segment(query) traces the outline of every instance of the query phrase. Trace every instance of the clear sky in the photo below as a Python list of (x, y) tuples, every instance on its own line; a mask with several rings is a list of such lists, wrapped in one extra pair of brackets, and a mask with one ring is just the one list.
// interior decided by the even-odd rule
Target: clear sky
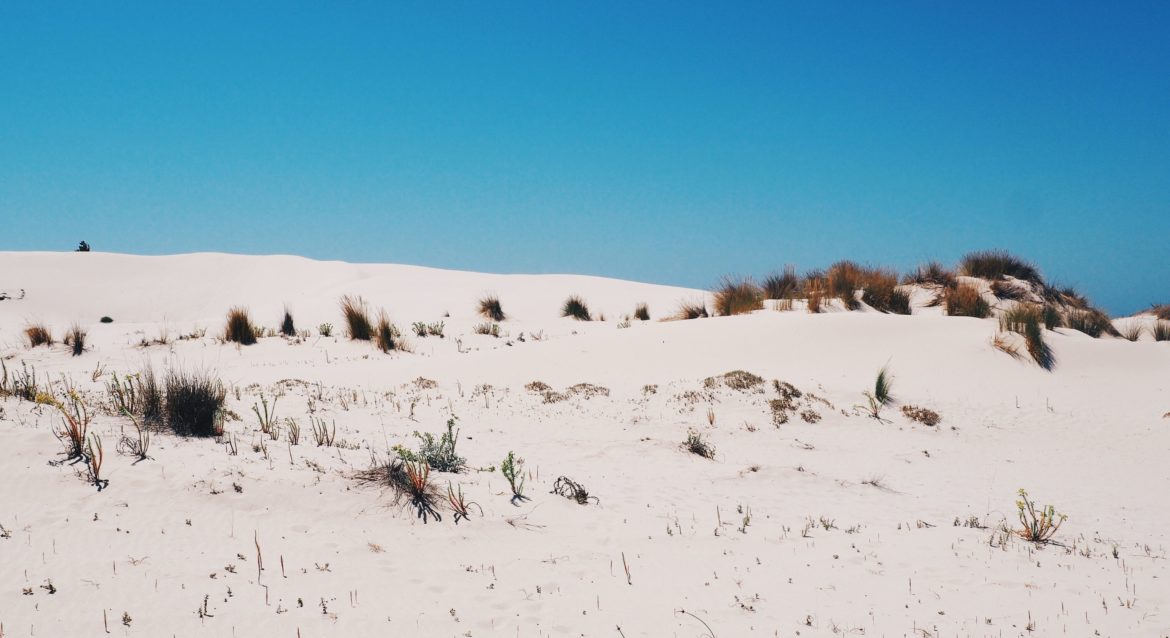
[(406, 263), (497, 272), (574, 272), (708, 288), (723, 274), (762, 274), (790, 262), (807, 269), (842, 258), (906, 268), (929, 258), (952, 262), (968, 249), (1007, 247), (1037, 262), (1050, 279), (1075, 285), (1114, 313), (1129, 313), (1156, 301), (1170, 302), (1170, 1), (1146, 2), (630, 2), (221, 2), (0, 3), (0, 250), (69, 250), (84, 238), (98, 250), (147, 254), (205, 251), (299, 254), (316, 258)]

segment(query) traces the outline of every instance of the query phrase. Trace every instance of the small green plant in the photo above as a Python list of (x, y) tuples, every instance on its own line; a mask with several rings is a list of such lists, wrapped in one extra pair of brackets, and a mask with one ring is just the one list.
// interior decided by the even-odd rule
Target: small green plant
[(318, 326), (318, 331), (321, 337), (331, 337), (332, 335), (333, 327), (331, 323), (323, 323)]
[(440, 338), (444, 338), (445, 322), (440, 321), (428, 324), (426, 328), (428, 335), (432, 336), (436, 336)]
[(571, 317), (580, 321), (592, 321), (592, 316), (586, 303), (580, 296), (574, 295), (566, 299), (562, 306), (562, 317)]
[(274, 397), (271, 407), (265, 396), (261, 394), (260, 399), (261, 405), (253, 404), (252, 409), (258, 418), (261, 432), (265, 434), (270, 434), (274, 426), (277, 422), (277, 418), (275, 409), (279, 396)]
[(883, 366), (875, 379), (874, 386), (872, 391), (867, 391), (863, 393), (867, 400), (867, 406), (860, 406), (866, 408), (870, 417), (882, 421), (881, 414), (882, 409), (893, 402), (892, 389), (893, 378), (888, 370), (888, 366)]
[(1036, 543), (1048, 543), (1067, 519), (1066, 515), (1058, 513), (1052, 505), (1048, 505), (1038, 510), (1034, 502), (1030, 500), (1025, 490), (1021, 488), (1018, 492), (1020, 499), (1016, 503), (1018, 509), (1019, 519), (1024, 528), (1017, 532), (1020, 537)]
[(405, 461), (421, 461), (437, 471), (457, 473), (463, 471), (466, 466), (466, 459), (457, 454), (456, 449), (459, 431), (455, 429), (457, 418), (453, 416), (447, 420), (447, 431), (436, 438), (432, 433), (420, 433), (416, 431), (412, 434), (419, 439), (419, 448), (417, 453), (412, 452), (400, 445), (393, 448), (400, 458)]
[(689, 429), (687, 435), (687, 437), (683, 444), (684, 449), (692, 453), (707, 459), (713, 459), (715, 455), (715, 447), (704, 439), (703, 435), (695, 429)]
[(428, 336), (427, 328), (427, 324), (424, 322), (412, 322), (412, 330), (416, 337), (424, 338)]
[(486, 322), (475, 325), (472, 330), (476, 334), (491, 336), (497, 338), (500, 336), (500, 324), (493, 322)]
[(501, 472), (509, 484), (513, 495), (511, 500), (514, 505), (530, 499), (523, 494), (525, 480), (523, 475), (524, 473), (524, 463), (523, 459), (516, 457), (513, 451), (509, 451), (506, 457), (501, 464)]

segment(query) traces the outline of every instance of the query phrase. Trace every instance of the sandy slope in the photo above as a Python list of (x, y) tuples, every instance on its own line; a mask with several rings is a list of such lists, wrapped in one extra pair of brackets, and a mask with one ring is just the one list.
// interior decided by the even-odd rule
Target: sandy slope
[[(1170, 344), (1092, 338), (1062, 330), (1049, 338), (1059, 363), (1051, 373), (992, 349), (993, 321), (942, 317), (932, 308), (906, 318), (863, 312), (815, 315), (767, 310), (750, 316), (616, 326), (637, 302), (647, 302), (657, 319), (700, 291), (578, 276), (500, 276), (409, 267), (208, 254), (153, 258), (102, 254), (0, 253), (0, 290), (26, 294), (0, 303), (0, 352), (9, 370), (32, 364), (42, 379), (71, 379), (100, 405), (109, 376), (153, 365), (211, 369), (233, 387), (228, 406), (243, 419), (226, 424), (240, 444), (236, 457), (215, 441), (156, 436), (151, 460), (137, 464), (113, 451), (127, 420), (101, 412), (92, 425), (106, 443), (109, 488), (99, 493), (59, 459), (55, 410), (11, 399), (0, 402), (0, 524), (0, 620), (4, 636), (83, 636), (109, 633), (146, 636), (698, 636), (865, 636), (1170, 635), (1170, 578), (1165, 500), (1170, 480)], [(484, 511), (469, 521), (421, 522), (382, 491), (352, 480), (395, 443), (415, 447), (412, 430), (439, 432), (452, 412), (460, 417), (460, 451), (477, 471), (432, 477), (460, 486)], [(413, 321), (445, 321), (447, 338), (411, 339), (414, 354), (381, 354), (368, 345), (315, 336), (317, 323), (340, 325), (336, 298), (359, 293), (405, 328)], [(283, 393), (276, 411), (308, 428), (309, 405), (337, 426), (340, 448), (270, 441), (265, 459), (251, 408), (260, 394)], [(737, 369), (788, 382), (833, 404), (808, 403), (822, 420), (772, 424), (770, 384), (741, 392), (703, 379)], [(274, 327), (285, 303), (314, 335), (301, 343), (270, 337), (246, 349), (217, 342), (224, 311), (235, 303), (249, 305), (257, 322)], [(996, 531), (1002, 522), (1015, 527), (1015, 491), (1021, 487), (1070, 516), (1054, 545), (1036, 546)], [(935, 408), (944, 419), (936, 428), (913, 423), (891, 408), (882, 424), (852, 409), (888, 361), (900, 401)], [(74, 319), (87, 327), (92, 350), (75, 359), (62, 347), (28, 349), (19, 330), (34, 318), (61, 332)], [(502, 338), (471, 334), (477, 297), (495, 292), (511, 315)], [(529, 501), (514, 507), (496, 466), (510, 449), (527, 461)], [(560, 390), (582, 381), (604, 386), (611, 394), (549, 403), (523, 386), (537, 379)], [(610, 321), (585, 323), (558, 318), (559, 303), (570, 293), (580, 294)], [(584, 482), (601, 503), (582, 506), (548, 493), (559, 474)], [(713, 461), (679, 449), (689, 427), (700, 430), (718, 449)], [(140, 347), (166, 330), (170, 344)], [(177, 340), (200, 326), (209, 330), (203, 338)]]

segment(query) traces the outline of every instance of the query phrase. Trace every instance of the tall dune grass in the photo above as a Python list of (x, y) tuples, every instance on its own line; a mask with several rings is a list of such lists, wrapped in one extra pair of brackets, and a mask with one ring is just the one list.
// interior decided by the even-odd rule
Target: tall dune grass
[(985, 250), (972, 252), (964, 255), (959, 264), (960, 274), (992, 280), (1002, 279), (1006, 275), (1014, 278), (1039, 284), (1043, 284), (1043, 279), (1038, 269), (1031, 263), (1015, 256), (1003, 250)]
[(50, 329), (44, 323), (33, 323), (25, 327), (24, 333), (31, 347), (36, 347), (41, 345), (50, 346), (54, 345), (55, 341), (52, 336)]
[(716, 315), (727, 316), (749, 313), (763, 308), (764, 291), (750, 278), (737, 279), (725, 276), (720, 285), (713, 293), (713, 305)]
[(773, 273), (765, 277), (762, 282), (762, 287), (765, 298), (771, 300), (791, 299), (798, 292), (800, 281), (793, 266), (789, 265), (780, 273)]
[(562, 305), (562, 317), (571, 317), (579, 321), (592, 321), (593, 318), (587, 304), (580, 296), (572, 295), (566, 299)]
[(237, 306), (230, 309), (227, 316), (224, 335), (225, 341), (238, 343), (242, 345), (251, 345), (257, 342), (257, 336), (250, 319), (247, 308)]
[(348, 328), (348, 335), (351, 340), (371, 341), (373, 335), (373, 326), (369, 317), (369, 312), (365, 302), (360, 296), (356, 297), (346, 295), (340, 298), (340, 307)]
[(955, 288), (947, 289), (942, 297), (947, 316), (959, 316), (985, 318), (991, 316), (991, 307), (983, 298), (981, 293), (975, 286), (968, 284), (961, 284)]
[(478, 300), (478, 313), (484, 318), (494, 322), (501, 322), (506, 320), (506, 315), (502, 308), (499, 298), (495, 295), (487, 295)]
[(1019, 304), (1000, 315), (1000, 328), (1005, 331), (1016, 332), (1024, 337), (1027, 350), (1037, 364), (1046, 370), (1051, 370), (1055, 365), (1055, 357), (1051, 349), (1045, 341), (1043, 333), (1044, 313), (1041, 307), (1030, 304)]

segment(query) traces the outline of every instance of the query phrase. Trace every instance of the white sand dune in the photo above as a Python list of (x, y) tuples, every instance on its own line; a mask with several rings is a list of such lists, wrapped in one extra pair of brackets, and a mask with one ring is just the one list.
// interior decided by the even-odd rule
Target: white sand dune
[[(214, 254), (154, 256), (1, 252), (0, 346), (9, 375), (31, 366), (44, 384), (74, 383), (97, 413), (90, 428), (104, 440), (106, 489), (97, 492), (76, 465), (60, 465), (59, 411), (12, 397), (0, 401), (0, 634), (4, 636), (133, 636), (1035, 636), (1170, 636), (1169, 516), (1164, 505), (1170, 481), (1170, 343), (1089, 337), (1064, 328), (1048, 334), (1058, 364), (1051, 373), (992, 348), (996, 321), (946, 317), (931, 307), (903, 317), (869, 311), (816, 314), (764, 310), (745, 316), (618, 325), (642, 301), (657, 320), (704, 291), (573, 275), (493, 275), (412, 267)], [(131, 422), (106, 410), (105, 382), (145, 366), (207, 370), (229, 384), (227, 438), (238, 441), (238, 456), (216, 441), (157, 434), (147, 461), (114, 452)], [(457, 486), (483, 509), (456, 525), (449, 511), (425, 524), (388, 492), (352, 478), (399, 444), (415, 449), (414, 431), (438, 433), (457, 414), (467, 473), (431, 473), (438, 487)], [(337, 298), (357, 294), (404, 329), (413, 353), (386, 353), (345, 338)], [(275, 328), (286, 304), (308, 339), (263, 338), (253, 347), (221, 343), (224, 315), (234, 305), (248, 306), (255, 323)], [(929, 407), (943, 416), (937, 427), (914, 423), (889, 406), (881, 423), (856, 409), (881, 366), (889, 364), (898, 403)], [(1037, 545), (1014, 536), (1017, 488), (1069, 515), (1052, 544)], [(263, 439), (251, 409), (262, 393), (304, 430), (299, 445)], [(88, 330), (87, 353), (73, 358), (65, 346), (28, 348), (22, 331), (29, 321), (45, 322), (59, 340), (72, 321)], [(477, 299), (496, 293), (509, 316), (500, 338), (472, 333)], [(510, 449), (526, 461), (528, 500), (514, 506), (498, 466)], [(784, 424), (773, 424), (774, 378), (811, 393)], [(523, 386), (537, 379), (560, 391), (582, 382), (605, 387), (609, 396), (578, 393), (552, 403)], [(584, 483), (600, 502), (582, 505), (548, 492), (561, 474)], [(609, 321), (580, 322), (560, 317), (560, 304), (577, 293)], [(336, 425), (339, 446), (318, 448), (308, 434), (310, 410)], [(768, 381), (743, 392), (705, 378), (747, 369)], [(692, 428), (717, 448), (710, 461), (680, 448)], [(413, 321), (445, 322), (446, 339), (414, 337), (407, 328)], [(334, 325), (334, 337), (317, 336), (318, 323)], [(166, 333), (168, 344), (140, 346)]]

